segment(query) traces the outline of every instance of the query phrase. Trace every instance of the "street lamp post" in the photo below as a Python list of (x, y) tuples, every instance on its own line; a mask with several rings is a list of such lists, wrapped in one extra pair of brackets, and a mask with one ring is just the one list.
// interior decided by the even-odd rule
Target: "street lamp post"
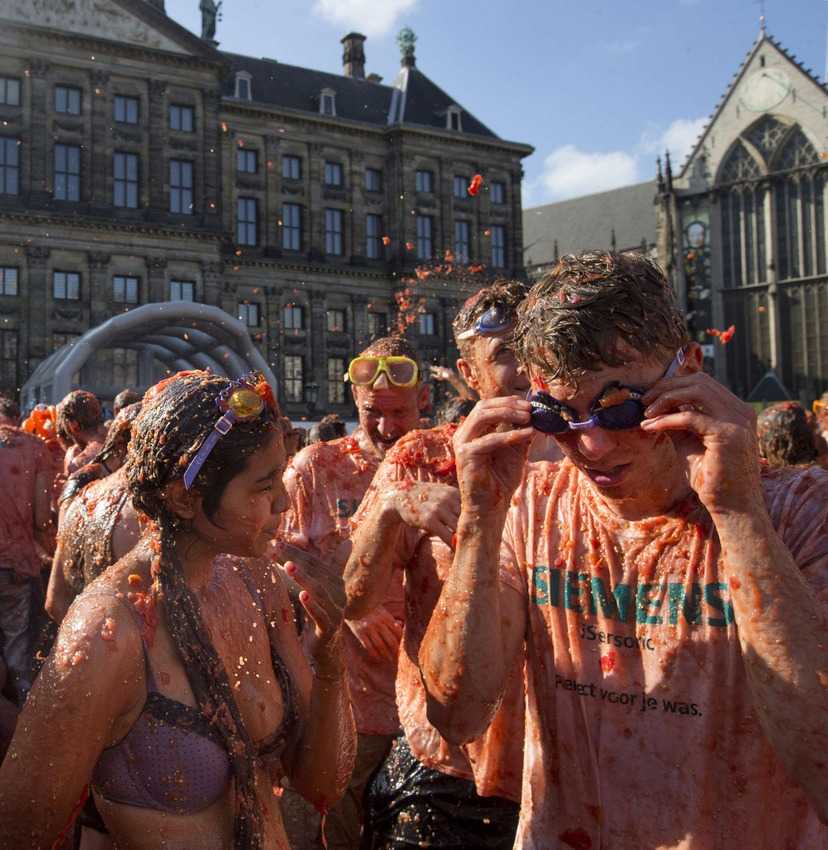
[(309, 418), (312, 418), (315, 412), (319, 396), (319, 385), (315, 382), (310, 382), (305, 384), (304, 389), (304, 397), (308, 412)]

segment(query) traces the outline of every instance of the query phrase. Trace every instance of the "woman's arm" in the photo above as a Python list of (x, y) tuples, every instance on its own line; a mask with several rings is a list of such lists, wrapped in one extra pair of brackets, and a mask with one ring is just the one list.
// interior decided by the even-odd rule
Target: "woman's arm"
[(76, 594), (67, 575), (77, 553), (74, 548), (79, 544), (80, 537), (73, 521), (74, 513), (71, 502), (61, 508), (59, 526), (62, 533), (58, 536), (57, 544), (53, 559), (46, 595), (45, 609), (49, 617), (56, 623), (61, 624)]
[(67, 822), (87, 783), (102, 749), (111, 742), (117, 721), (125, 716), (143, 696), (145, 686), (143, 656), (137, 629), (123, 606), (113, 598), (97, 595), (79, 599), (66, 617), (53, 651), (36, 681), (18, 721), (16, 731), (0, 771), (0, 847), (48, 850)]

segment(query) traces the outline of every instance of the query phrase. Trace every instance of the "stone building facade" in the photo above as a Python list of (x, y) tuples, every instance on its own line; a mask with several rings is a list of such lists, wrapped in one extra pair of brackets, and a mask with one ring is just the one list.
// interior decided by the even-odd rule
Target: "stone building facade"
[[(416, 265), (452, 250), (460, 261), (485, 265), (493, 274), (522, 274), (521, 161), (532, 148), (500, 139), (416, 68), (413, 33), (403, 33), (401, 72), (390, 86), (365, 73), (364, 37), (353, 32), (343, 39), (343, 74), (336, 75), (218, 51), (213, 42), (198, 38), (166, 16), (162, 0), (1, 0), (0, 19), (0, 382), (7, 391), (20, 386), (43, 357), (120, 311), (146, 303), (182, 298), (218, 306), (242, 320), (279, 379), (281, 402), (292, 417), (308, 414), (307, 398), (318, 390), (316, 409), (350, 414), (351, 403), (341, 378), (350, 355), (397, 322), (396, 294), (408, 286)], [(434, 276), (416, 285), (415, 301), (424, 303), (410, 333), (425, 362), (448, 362), (455, 356), (449, 327), (453, 312), (466, 295), (463, 286)], [(158, 378), (163, 368), (148, 355), (127, 348), (110, 350), (77, 378), (108, 398), (126, 385), (145, 386)], [(464, 189), (475, 172), (485, 175), (485, 190), (473, 199)]]

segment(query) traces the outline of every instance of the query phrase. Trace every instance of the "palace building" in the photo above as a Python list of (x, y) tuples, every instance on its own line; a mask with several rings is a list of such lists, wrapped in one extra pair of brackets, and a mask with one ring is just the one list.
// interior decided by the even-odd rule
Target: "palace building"
[[(411, 299), (420, 309), (410, 333), (425, 362), (449, 362), (456, 356), (449, 322), (466, 293), (461, 285), (430, 277), (405, 296), (416, 265), (440, 258), (449, 248), (459, 263), (482, 264), (492, 273), (522, 274), (521, 161), (532, 147), (502, 140), (417, 67), (414, 33), (400, 33), (401, 68), (391, 84), (365, 70), (365, 37), (354, 32), (342, 39), (343, 73), (333, 74), (221, 51), (209, 32), (198, 38), (166, 15), (163, 0), (5, 0), (0, 5), (0, 385), (14, 392), (49, 354), (116, 314), (143, 304), (175, 300), (203, 302), (239, 318), (278, 378), (280, 402), (292, 418), (325, 410), (348, 416), (352, 406), (342, 378), (349, 358), (371, 339), (395, 327), (400, 303)], [(125, 386), (147, 387), (168, 368), (146, 348), (119, 347), (97, 356), (76, 379), (108, 399)], [(465, 189), (476, 172), (485, 175), (485, 191), (472, 198)]]

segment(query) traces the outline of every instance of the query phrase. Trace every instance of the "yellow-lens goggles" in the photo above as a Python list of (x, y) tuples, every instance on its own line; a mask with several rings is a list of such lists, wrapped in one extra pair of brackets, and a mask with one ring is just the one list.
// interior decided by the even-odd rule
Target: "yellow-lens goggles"
[(354, 386), (372, 386), (381, 373), (385, 373), (390, 383), (398, 387), (408, 388), (416, 385), (418, 378), (418, 367), (416, 362), (407, 356), (360, 356), (351, 361), (348, 370), (348, 378)]

